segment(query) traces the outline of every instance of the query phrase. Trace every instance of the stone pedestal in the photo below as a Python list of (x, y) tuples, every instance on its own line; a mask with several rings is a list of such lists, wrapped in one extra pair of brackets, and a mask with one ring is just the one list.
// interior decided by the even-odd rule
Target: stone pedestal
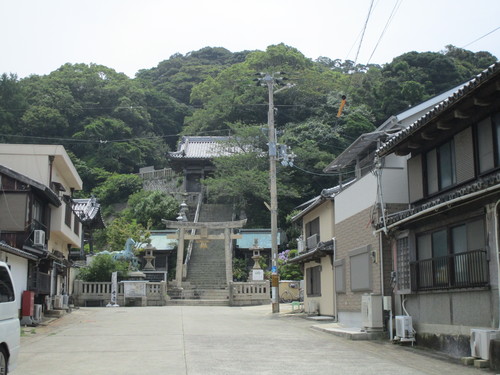
[(127, 281), (123, 281), (124, 287), (124, 297), (125, 305), (127, 305), (127, 300), (129, 303), (133, 301), (136, 302), (138, 301), (140, 306), (147, 306), (146, 285), (147, 281), (139, 280), (131, 280)]

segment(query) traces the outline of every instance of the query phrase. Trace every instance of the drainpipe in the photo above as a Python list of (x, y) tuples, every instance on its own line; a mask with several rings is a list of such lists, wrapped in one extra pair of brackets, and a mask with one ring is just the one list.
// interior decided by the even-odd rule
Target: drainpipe
[(498, 205), (500, 204), (500, 200), (498, 200), (495, 205), (494, 208), (494, 213), (495, 235), (495, 246), (497, 270), (497, 275), (498, 297), (498, 317), (499, 319), (498, 324), (498, 328), (500, 331), (500, 260), (499, 247), (498, 224)]
[(338, 322), (338, 314), (337, 301), (336, 282), (335, 284), (336, 276), (335, 266), (336, 256), (336, 238), (334, 237), (332, 238), (333, 244), (333, 260), (332, 264), (333, 272), (333, 287), (334, 285), (333, 293), (334, 301), (333, 299), (334, 305), (334, 322)]
[(52, 188), (51, 183), (52, 185), (53, 166), (53, 164), (55, 157), (54, 155), (49, 155), (49, 184), (48, 184), (50, 188)]

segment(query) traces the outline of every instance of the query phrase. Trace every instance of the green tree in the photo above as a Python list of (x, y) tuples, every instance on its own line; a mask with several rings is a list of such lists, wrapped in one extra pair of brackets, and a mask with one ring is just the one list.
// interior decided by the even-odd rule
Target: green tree
[(298, 255), (298, 250), (294, 249), (292, 250), (286, 250), (278, 254), (278, 271), (281, 280), (300, 280), (303, 278), (303, 274), (300, 268), (300, 265), (295, 263), (289, 263), (288, 261)]
[(94, 256), (90, 265), (86, 267), (81, 268), (77, 276), (78, 279), (88, 282), (107, 282), (111, 281), (112, 272), (118, 272), (118, 278), (121, 279), (125, 278), (128, 273), (128, 263), (126, 262), (114, 260), (111, 254), (99, 254)]
[(104, 235), (101, 239), (100, 248), (110, 251), (120, 251), (124, 249), (127, 239), (131, 238), (138, 244), (146, 242), (149, 236), (149, 232), (147, 228), (138, 223), (134, 220), (129, 220), (123, 216), (119, 216), (112, 221), (103, 231)]
[(176, 217), (179, 209), (179, 205), (176, 199), (166, 193), (159, 191), (146, 191), (142, 190), (131, 195), (128, 201), (128, 207), (124, 216), (130, 220), (135, 220), (144, 227), (149, 227), (152, 229), (164, 229), (161, 219), (174, 220)]
[(106, 205), (117, 203), (124, 203), (128, 201), (129, 196), (141, 190), (142, 188), (142, 181), (140, 177), (136, 175), (118, 174), (112, 174), (105, 182), (93, 190), (92, 192), (99, 200), (101, 204)]

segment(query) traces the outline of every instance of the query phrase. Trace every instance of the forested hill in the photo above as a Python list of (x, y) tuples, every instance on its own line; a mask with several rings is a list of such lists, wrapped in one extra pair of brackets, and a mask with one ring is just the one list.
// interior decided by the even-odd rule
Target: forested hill
[[(175, 147), (180, 135), (224, 135), (264, 127), (267, 120), (267, 90), (254, 82), (257, 72), (287, 72), (285, 76), (294, 87), (275, 94), (276, 124), (281, 141), (292, 147), (297, 156), (295, 162), (300, 169), (282, 170), (281, 190), (303, 199), (332, 184), (331, 178), (307, 174), (302, 171), (321, 173), (321, 169), (362, 133), (373, 129), (390, 116), (469, 79), (497, 60), (488, 52), (475, 53), (450, 46), (441, 52), (405, 53), (386, 65), (356, 65), (351, 61), (321, 57), (313, 61), (294, 48), (281, 44), (268, 47), (266, 51), (246, 51), (233, 53), (223, 48), (206, 48), (183, 55), (177, 53), (154, 68), (142, 70), (132, 79), (104, 65), (66, 64), (50, 74), (19, 79), (14, 75), (2, 74), (0, 81), (0, 141), (5, 143), (62, 143), (71, 153), (88, 193), (104, 180), (109, 172), (134, 173), (142, 166), (153, 165), (160, 168), (166, 165), (165, 151)], [(342, 94), (347, 96), (347, 104), (341, 117), (336, 118)]]

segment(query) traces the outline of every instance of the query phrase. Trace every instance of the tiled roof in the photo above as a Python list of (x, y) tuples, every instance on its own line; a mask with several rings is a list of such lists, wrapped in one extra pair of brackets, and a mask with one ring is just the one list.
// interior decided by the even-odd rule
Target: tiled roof
[(7, 167), (0, 165), (0, 173), (2, 173), (27, 185), (31, 186), (33, 189), (37, 190), (45, 196), (49, 200), (51, 204), (55, 205), (57, 207), (61, 206), (61, 202), (56, 193), (49, 188), (49, 187), (26, 176)]
[[(154, 247), (159, 251), (170, 251), (174, 250), (178, 243), (178, 239), (168, 239), (167, 236), (168, 234), (172, 234), (176, 232), (176, 230), (156, 230), (150, 232), (150, 236), (151, 244)], [(143, 243), (138, 246), (141, 248), (145, 248), (147, 244)]]
[(356, 181), (356, 178), (349, 181), (331, 188), (325, 189), (321, 191), (320, 195), (298, 206), (300, 208), (306, 206), (301, 212), (292, 217), (292, 223), (298, 220), (318, 206), (327, 200), (331, 200), (335, 198), (335, 196), (339, 194), (342, 190), (346, 188)]
[(235, 150), (223, 143), (231, 138), (227, 137), (197, 136), (187, 136), (182, 138), (182, 139), (178, 146), (178, 150), (175, 152), (169, 152), (169, 157), (176, 159), (184, 159), (188, 158), (193, 159), (207, 159), (232, 154)]
[(287, 263), (297, 263), (299, 264), (314, 260), (317, 260), (324, 256), (334, 254), (335, 250), (335, 247), (333, 239), (325, 242), (319, 242), (315, 248), (308, 251), (288, 260)]
[(496, 62), (456, 91), (447, 98), (439, 103), (428, 112), (408, 127), (395, 134), (376, 151), (379, 156), (383, 156), (392, 152), (393, 148), (405, 140), (417, 131), (422, 128), (434, 118), (453, 106), (466, 96), (475, 90), (484, 83), (500, 72), (500, 62)]
[(19, 256), (26, 259), (34, 260), (38, 260), (38, 257), (25, 251), (15, 248), (9, 245), (2, 241), (0, 241), (0, 251), (2, 251), (15, 255)]
[[(253, 247), (255, 239), (259, 240), (258, 241), (258, 247), (264, 249), (270, 249), (272, 242), (271, 229), (240, 229), (239, 234), (243, 237), (236, 240), (237, 246), (242, 249), (249, 249)], [(280, 244), (282, 243), (284, 238), (280, 231), (277, 234), (277, 243)]]
[(94, 197), (86, 199), (73, 199), (73, 210), (79, 217), (84, 224), (93, 224), (92, 227), (97, 228), (104, 228), (105, 226), (102, 217), (101, 218), (100, 205)]

